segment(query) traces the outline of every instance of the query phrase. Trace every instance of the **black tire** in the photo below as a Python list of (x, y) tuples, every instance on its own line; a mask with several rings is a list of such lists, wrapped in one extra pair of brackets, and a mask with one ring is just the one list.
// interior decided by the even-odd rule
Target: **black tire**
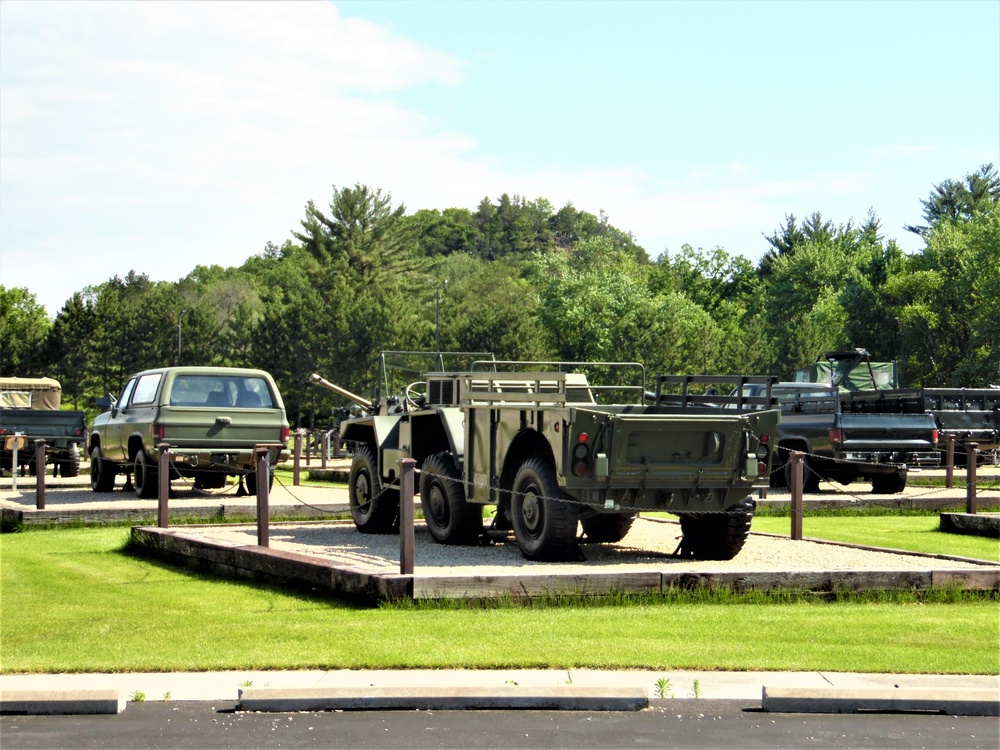
[(907, 470), (904, 469), (892, 474), (875, 475), (872, 479), (873, 489), (873, 494), (897, 494), (902, 492), (905, 488), (907, 481)]
[[(250, 467), (244, 478), (247, 492), (250, 495), (257, 496), (257, 475), (256, 468)], [(273, 488), (274, 480), (274, 468), (269, 466), (268, 485), (269, 490)]]
[[(802, 457), (803, 477), (803, 494), (809, 494), (818, 493), (820, 490), (820, 476), (817, 472), (818, 464), (817, 460), (807, 455)], [(792, 485), (792, 463), (789, 457), (784, 466), (784, 472), (786, 485), (790, 491)]]
[(90, 479), (91, 487), (94, 492), (111, 492), (114, 488), (116, 473), (114, 466), (109, 462), (103, 459), (100, 447), (95, 447), (91, 453), (90, 474)]
[(70, 478), (79, 476), (80, 472), (80, 450), (78, 445), (74, 444), (68, 448), (68, 457), (59, 462), (59, 472), (62, 477)]
[(694, 513), (680, 516), (680, 523), (683, 535), (680, 548), (680, 555), (703, 560), (731, 560), (741, 551), (749, 535), (756, 504), (748, 495), (734, 510), (723, 513)]
[(445, 451), (429, 455), (422, 465), (420, 484), (421, 507), (428, 530), (436, 541), (443, 544), (464, 545), (476, 545), (482, 533), (483, 518), (481, 505), (467, 502), (459, 471), (455, 466), (451, 454)]
[(615, 514), (599, 514), (580, 519), (583, 533), (583, 541), (593, 543), (611, 543), (620, 541), (628, 534), (636, 518), (636, 514), (613, 513)]
[(525, 558), (533, 560), (563, 560), (577, 558), (579, 553), (576, 543), (579, 512), (562, 498), (562, 493), (557, 483), (554, 469), (549, 462), (533, 457), (525, 461), (518, 470), (514, 480), (511, 501), (511, 518), (515, 539)]
[(134, 491), (137, 498), (144, 499), (158, 498), (158, 487), (156, 466), (145, 454), (144, 450), (140, 449), (135, 456), (133, 467), (133, 479)]
[(352, 517), (358, 530), (364, 533), (382, 534), (399, 533), (399, 491), (393, 488), (384, 488), (378, 472), (373, 450), (368, 445), (362, 445), (356, 450), (352, 463), (349, 478), (349, 501)]
[(227, 473), (216, 471), (199, 471), (194, 478), (194, 487), (197, 489), (219, 489), (225, 487), (227, 483)]

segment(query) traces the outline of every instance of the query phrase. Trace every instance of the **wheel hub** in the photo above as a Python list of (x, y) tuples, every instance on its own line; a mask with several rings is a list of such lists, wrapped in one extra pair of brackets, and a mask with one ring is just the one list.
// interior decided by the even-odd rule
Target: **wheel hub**
[(532, 491), (527, 491), (524, 496), (521, 507), (521, 516), (525, 529), (533, 532), (537, 530), (541, 521), (542, 511), (540, 505), (540, 501), (536, 493)]

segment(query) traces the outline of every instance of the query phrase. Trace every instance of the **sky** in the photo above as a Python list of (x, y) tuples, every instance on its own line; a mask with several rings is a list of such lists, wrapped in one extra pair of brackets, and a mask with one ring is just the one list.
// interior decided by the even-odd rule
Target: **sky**
[(1000, 164), (1000, 4), (997, 0), (702, 2), (459, 1), (269, 2), (119, 2), (3, 0), (0, 4), (0, 286), (27, 288), (53, 317), (74, 293), (130, 271), (173, 282), (202, 265), (238, 266), (271, 244), (291, 240), (309, 202), (328, 207), (334, 188), (363, 184), (380, 189), (412, 213), (420, 209), (469, 208), (508, 193), (607, 216), (612, 225), (631, 233), (652, 259), (690, 245), (759, 259), (789, 213), (801, 219), (817, 211), (834, 223), (861, 222), (874, 210), (886, 237), (915, 253), (924, 243), (902, 226), (922, 223), (922, 201), (944, 179), (961, 179), (985, 163)]

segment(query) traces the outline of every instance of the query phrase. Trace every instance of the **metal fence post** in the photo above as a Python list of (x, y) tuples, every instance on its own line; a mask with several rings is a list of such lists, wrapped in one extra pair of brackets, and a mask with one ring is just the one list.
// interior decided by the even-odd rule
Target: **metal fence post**
[(299, 486), (300, 482), (303, 430), (300, 428), (295, 431), (294, 440), (293, 482), (293, 486)]
[(269, 491), (270, 469), (270, 448), (258, 446), (255, 449), (256, 460), (255, 464), (257, 492), (257, 520), (258, 546), (269, 547)]
[(167, 528), (169, 524), (169, 518), (168, 503), (170, 487), (170, 479), (169, 472), (170, 468), (169, 443), (164, 442), (158, 445), (159, 452), (158, 461), (158, 526), (161, 528)]
[(414, 569), (414, 546), (415, 542), (414, 521), (414, 478), (416, 462), (413, 458), (405, 458), (400, 461), (401, 468), (400, 511), (400, 574), (412, 574)]
[(952, 489), (954, 486), (954, 463), (955, 445), (956, 437), (954, 433), (949, 433), (947, 436), (946, 463), (946, 489)]
[(976, 472), (978, 460), (978, 443), (969, 443), (967, 446), (966, 458), (967, 466), (967, 476), (966, 481), (967, 487), (966, 510), (968, 514), (977, 514), (976, 485)]
[(36, 450), (35, 455), (37, 484), (36, 485), (36, 509), (41, 510), (45, 509), (45, 503), (46, 481), (45, 472), (46, 450), (46, 441), (43, 439), (36, 439), (35, 444)]
[(790, 514), (791, 518), (791, 539), (796, 540), (801, 540), (803, 536), (802, 524), (803, 518), (803, 499), (804, 477), (803, 453), (799, 451), (791, 451), (789, 460), (791, 461), (791, 484), (790, 488), (791, 496)]

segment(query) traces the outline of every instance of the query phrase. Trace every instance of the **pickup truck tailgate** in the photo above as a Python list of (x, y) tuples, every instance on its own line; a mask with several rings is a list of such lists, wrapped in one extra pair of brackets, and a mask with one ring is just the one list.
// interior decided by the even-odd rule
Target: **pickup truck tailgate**
[(841, 450), (855, 452), (859, 451), (926, 452), (933, 451), (935, 447), (936, 422), (929, 414), (882, 414), (875, 420), (870, 415), (845, 413), (841, 415), (840, 424), (842, 433)]

